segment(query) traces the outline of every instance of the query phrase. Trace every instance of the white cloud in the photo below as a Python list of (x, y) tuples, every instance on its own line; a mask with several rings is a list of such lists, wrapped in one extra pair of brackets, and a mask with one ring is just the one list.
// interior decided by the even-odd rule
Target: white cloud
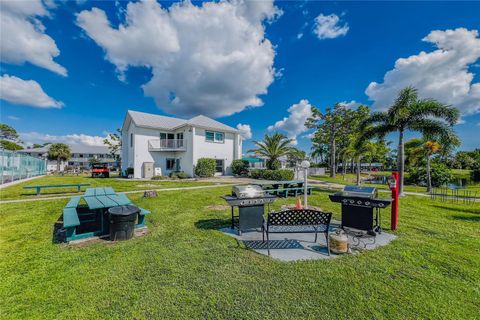
[(20, 138), (28, 145), (35, 143), (44, 143), (48, 142), (57, 143), (76, 144), (77, 145), (100, 146), (105, 146), (103, 140), (109, 136), (107, 135), (103, 137), (99, 136), (93, 136), (82, 134), (55, 135), (46, 134), (35, 132), (24, 132), (20, 134)]
[(267, 93), (267, 89), (274, 80), (275, 72), (273, 65), (275, 52), (271, 43), (265, 36), (263, 23), (274, 20), (281, 13), (270, 1), (233, 1), (206, 2), (198, 6), (187, 1), (173, 4), (168, 10), (155, 1), (145, 1), (127, 4), (124, 22), (117, 28), (112, 27), (104, 11), (97, 8), (80, 12), (77, 17), (77, 24), (100, 46), (105, 50), (107, 60), (115, 65), (122, 80), (124, 73), (130, 66), (144, 66), (152, 69), (153, 78), (143, 86), (144, 94), (154, 98), (157, 105), (168, 113), (186, 116), (201, 114), (215, 117), (229, 115), (241, 111), (249, 106), (255, 107), (264, 104), (258, 95)]
[(49, 17), (49, 11), (40, 0), (32, 0), (28, 1), (0, 1), (0, 30), (2, 30), (0, 40), (0, 52), (3, 62), (15, 64), (21, 64), (28, 62), (57, 73), (64, 76), (67, 76), (67, 70), (62, 66), (53, 60), (60, 52), (56, 45), (55, 41), (45, 33), (45, 28), (39, 19), (41, 17)]
[(305, 126), (306, 119), (313, 115), (311, 110), (312, 106), (307, 99), (302, 99), (298, 104), (294, 104), (288, 108), (289, 116), (285, 117), (281, 120), (276, 122), (275, 124), (268, 127), (268, 131), (281, 131), (286, 133), (288, 138), (293, 139), (293, 145), (297, 145), (297, 136), (303, 133), (308, 130)]
[(451, 104), (459, 108), (463, 114), (471, 114), (480, 112), (480, 83), (473, 83), (474, 74), (469, 72), (469, 68), (480, 58), (480, 41), (477, 30), (468, 30), (464, 28), (458, 28), (454, 30), (436, 30), (429, 33), (422, 41), (434, 44), (438, 49), (427, 53), (423, 51), (417, 55), (413, 55), (407, 58), (401, 58), (396, 61), (394, 68), (386, 73), (382, 83), (371, 82), (365, 92), (367, 96), (374, 101), (373, 106), (380, 109), (388, 108), (393, 102), (399, 90), (410, 85), (418, 89), (420, 98), (434, 98), (444, 103)]
[(54, 99), (46, 94), (38, 83), (33, 80), (24, 80), (17, 77), (5, 74), (0, 77), (0, 98), (14, 104), (26, 105), (41, 108), (62, 108), (63, 103)]
[(240, 132), (240, 134), (243, 140), (247, 140), (252, 138), (252, 133), (250, 125), (246, 124), (244, 124), (239, 123), (236, 127)]
[(297, 39), (301, 39), (302, 38), (304, 34), (302, 33), (298, 33), (297, 35)]
[(320, 14), (315, 19), (315, 24), (313, 32), (316, 34), (319, 39), (331, 39), (346, 35), (349, 30), (348, 22), (343, 24), (344, 25), (340, 25), (340, 18), (335, 14), (326, 15)]
[(352, 100), (348, 102), (346, 101), (345, 101), (338, 103), (344, 106), (349, 109), (353, 109), (361, 105), (361, 103), (354, 101), (356, 100)]
[(20, 118), (12, 115), (11, 115), (7, 117), (9, 120), (14, 120), (15, 121), (20, 120)]

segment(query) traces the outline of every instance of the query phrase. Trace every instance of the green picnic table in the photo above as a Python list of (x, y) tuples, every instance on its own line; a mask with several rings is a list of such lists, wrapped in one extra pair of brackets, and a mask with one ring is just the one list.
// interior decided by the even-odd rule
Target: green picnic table
[(66, 184), (48, 185), (44, 185), (28, 186), (22, 187), (25, 189), (36, 189), (36, 195), (40, 195), (41, 189), (50, 188), (58, 188), (73, 187), (77, 187), (77, 192), (80, 192), (82, 186), (90, 186), (90, 184), (83, 183), (79, 183), (77, 184)]
[[(88, 188), (83, 197), (77, 196), (70, 199), (63, 211), (64, 227), (67, 232), (67, 241), (101, 235), (108, 234), (108, 224), (104, 223), (108, 213), (108, 209), (113, 207), (133, 204), (125, 194), (117, 193), (110, 187), (104, 188)], [(84, 232), (80, 234), (77, 233), (77, 229), (83, 221), (85, 223), (98, 221), (99, 218), (100, 224), (100, 229), (88, 232)], [(137, 228), (145, 226), (145, 216), (151, 212), (140, 207), (140, 212), (138, 216), (138, 223), (134, 226)], [(87, 205), (80, 205), (82, 198)], [(87, 217), (87, 219), (79, 219), (79, 217)]]
[[(299, 194), (303, 194), (304, 190), (304, 181), (300, 180), (290, 180), (286, 181), (268, 181), (255, 183), (262, 187), (267, 193), (288, 197), (289, 194), (296, 196)], [(310, 195), (312, 187), (308, 187), (308, 192)]]

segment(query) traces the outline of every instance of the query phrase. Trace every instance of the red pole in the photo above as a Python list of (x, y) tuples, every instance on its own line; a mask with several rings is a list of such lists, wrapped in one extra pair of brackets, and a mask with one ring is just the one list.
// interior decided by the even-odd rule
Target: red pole
[(397, 228), (398, 223), (399, 201), (399, 173), (395, 171), (393, 172), (392, 173), (392, 180), (390, 184), (390, 188), (392, 192), (391, 217), (391, 230), (396, 230)]

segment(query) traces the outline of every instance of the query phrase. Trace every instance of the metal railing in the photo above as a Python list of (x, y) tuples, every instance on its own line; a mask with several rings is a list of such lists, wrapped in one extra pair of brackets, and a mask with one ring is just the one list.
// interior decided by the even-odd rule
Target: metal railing
[(0, 180), (1, 184), (32, 177), (46, 174), (46, 162), (45, 160), (22, 154), (7, 150), (0, 150)]
[(167, 149), (172, 150), (184, 150), (185, 148), (184, 139), (153, 139), (148, 141), (148, 146), (149, 150), (163, 150)]

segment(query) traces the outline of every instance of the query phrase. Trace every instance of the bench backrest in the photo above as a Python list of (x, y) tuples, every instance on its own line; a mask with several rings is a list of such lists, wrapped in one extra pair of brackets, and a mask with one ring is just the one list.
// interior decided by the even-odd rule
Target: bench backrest
[(88, 186), (91, 184), (82, 183), (78, 183), (80, 184), (65, 184), (49, 185), (45, 185), (27, 186), (23, 187), (24, 189), (41, 188), (52, 188), (71, 187), (75, 187)]
[(276, 226), (274, 225), (285, 226), (310, 225), (329, 225), (332, 217), (332, 213), (328, 212), (324, 212), (316, 210), (306, 209), (293, 209), (283, 211), (270, 213), (268, 214), (267, 225)]

